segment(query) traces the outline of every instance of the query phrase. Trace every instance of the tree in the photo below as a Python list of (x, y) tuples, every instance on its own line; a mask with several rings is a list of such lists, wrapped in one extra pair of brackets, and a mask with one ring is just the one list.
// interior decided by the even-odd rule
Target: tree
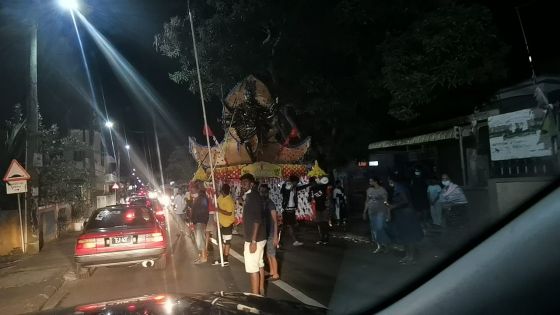
[[(493, 87), (507, 76), (505, 58), (509, 48), (498, 38), (489, 9), (479, 5), (464, 6), (460, 5), (452, 5), (437, 9), (414, 23), (403, 34), (388, 37), (382, 46), (384, 65), (382, 71), (384, 84), (391, 94), (391, 105), (390, 114), (398, 119), (408, 121), (427, 111), (450, 93), (455, 93), (455, 105), (459, 100), (469, 104), (467, 112), (494, 91), (485, 87)], [(476, 88), (479, 93), (466, 93), (460, 90), (466, 87)], [(486, 94), (479, 92), (486, 90)], [(477, 98), (471, 97), (477, 94)]]
[(185, 146), (176, 146), (169, 156), (165, 170), (166, 178), (170, 181), (185, 182), (191, 179), (193, 175), (196, 170), (196, 164)]
[[(258, 0), (238, 1), (212, 0), (193, 4), (192, 11), (195, 18), (195, 27), (204, 92), (206, 99), (219, 98), (238, 81), (251, 74), (266, 83), (279, 101), (281, 113), (291, 113), (303, 134), (312, 136), (312, 159), (318, 159), (329, 169), (367, 153), (367, 142), (388, 136), (406, 122), (430, 114), (429, 107), (443, 103), (451, 96), (458, 98), (471, 94), (468, 89), (496, 82), (503, 77), (503, 57), (507, 51), (497, 37), (489, 11), (481, 6), (460, 6), (437, 0), (423, 1), (404, 0), (392, 1), (343, 0), (339, 1), (284, 1)], [(180, 67), (169, 78), (197, 94), (198, 90), (188, 16), (171, 18), (155, 38), (154, 45), (161, 54), (177, 60)], [(465, 108), (479, 104), (479, 99), (465, 98)]]
[(71, 136), (65, 137), (60, 137), (57, 126), (53, 125), (45, 131), (43, 131), (41, 140), (44, 158), (44, 165), (41, 171), (39, 187), (39, 193), (42, 203), (68, 202), (73, 203), (84, 200), (84, 192), (89, 190), (93, 186), (88, 180), (88, 169), (78, 165), (72, 161), (70, 156), (75, 152), (87, 152), (88, 146), (81, 140)]

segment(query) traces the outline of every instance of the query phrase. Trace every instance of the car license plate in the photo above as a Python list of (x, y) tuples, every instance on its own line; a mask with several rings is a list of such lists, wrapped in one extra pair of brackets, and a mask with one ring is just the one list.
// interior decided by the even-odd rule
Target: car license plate
[(113, 237), (111, 241), (112, 243), (112, 245), (124, 245), (132, 243), (132, 236), (128, 235), (130, 236), (127, 236)]

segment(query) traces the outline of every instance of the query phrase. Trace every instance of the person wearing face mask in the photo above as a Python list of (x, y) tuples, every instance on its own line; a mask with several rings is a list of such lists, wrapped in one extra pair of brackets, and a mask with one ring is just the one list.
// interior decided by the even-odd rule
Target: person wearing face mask
[(443, 186), (439, 200), (441, 206), (446, 214), (447, 217), (444, 223), (453, 226), (460, 226), (466, 224), (468, 201), (461, 187), (451, 181), (448, 174), (442, 174), (441, 181)]
[(293, 242), (293, 246), (299, 246), (303, 245), (303, 242), (298, 241), (295, 234), (294, 228), (297, 223), (296, 218), (296, 211), (298, 208), (298, 192), (310, 186), (309, 184), (299, 185), (300, 178), (292, 174), (287, 182), (283, 184), (281, 188), (280, 193), (282, 197), (282, 223), (283, 227), (288, 230), (288, 235), (292, 238)]

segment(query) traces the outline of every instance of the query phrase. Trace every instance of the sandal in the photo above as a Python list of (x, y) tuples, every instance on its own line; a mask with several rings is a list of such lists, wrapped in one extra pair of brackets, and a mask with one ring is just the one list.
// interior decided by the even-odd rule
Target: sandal
[(280, 276), (278, 275), (275, 276), (277, 277), (271, 276), (270, 276), (265, 280), (271, 281), (275, 281), (280, 280)]

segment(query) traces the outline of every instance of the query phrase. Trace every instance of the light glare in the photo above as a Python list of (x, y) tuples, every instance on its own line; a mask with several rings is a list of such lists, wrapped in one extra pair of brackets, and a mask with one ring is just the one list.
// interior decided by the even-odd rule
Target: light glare
[(77, 10), (79, 6), (77, 0), (59, 0), (59, 5), (63, 8), (67, 10)]

